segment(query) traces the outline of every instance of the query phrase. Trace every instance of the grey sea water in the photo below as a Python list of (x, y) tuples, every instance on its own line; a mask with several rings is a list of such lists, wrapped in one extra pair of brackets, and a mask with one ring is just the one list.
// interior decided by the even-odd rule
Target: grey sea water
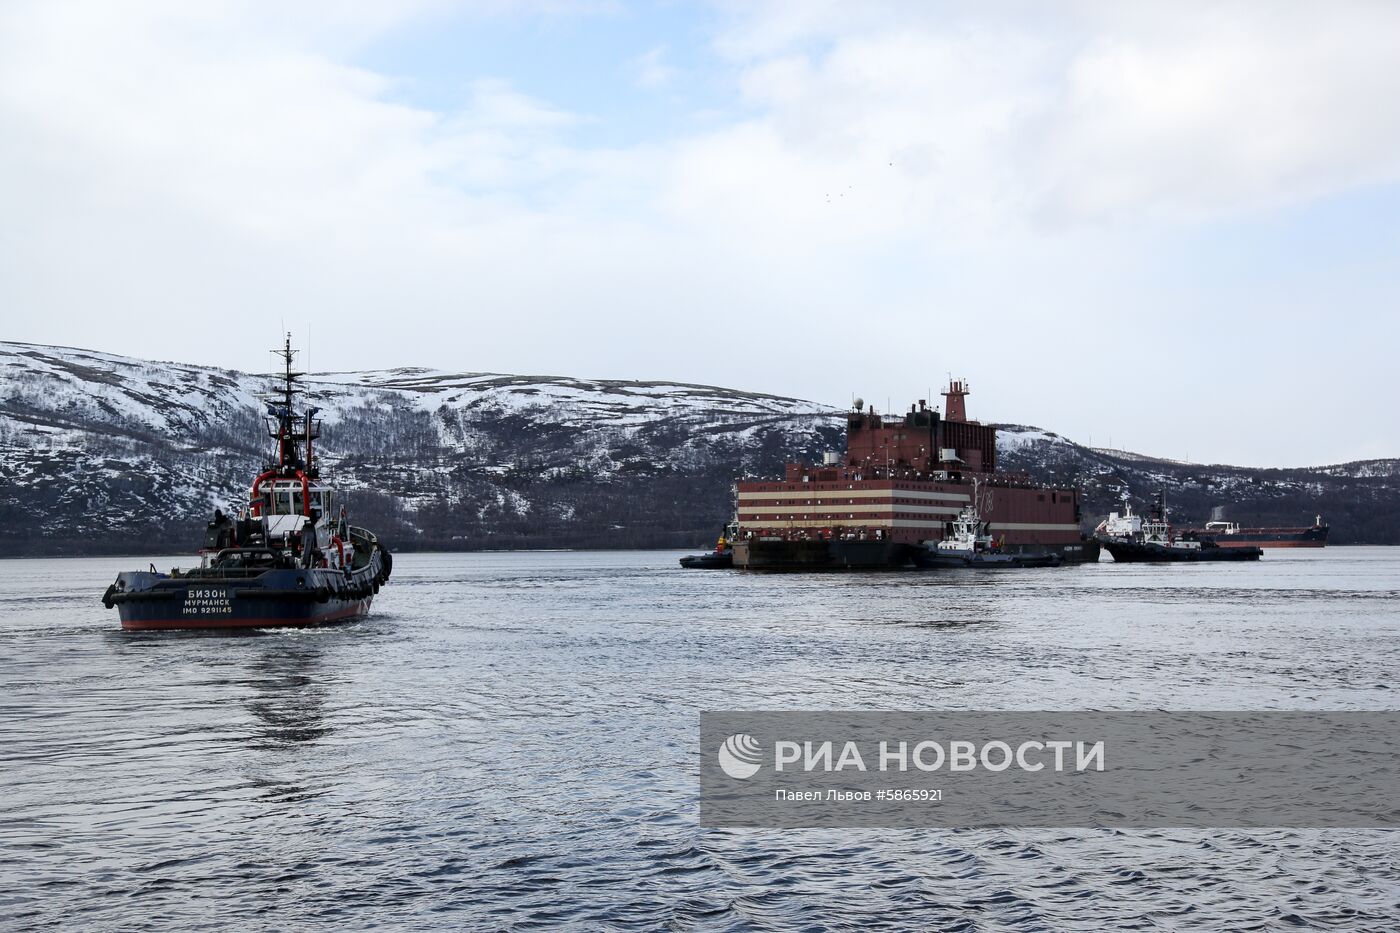
[(1194, 709), (1393, 710), (1400, 663), (1400, 548), (1335, 548), (1322, 551), (1270, 551), (1259, 565), (1099, 565), (1001, 574), (985, 570), (797, 577), (679, 570), (672, 552), (401, 555), (368, 620), (336, 628), (228, 636), (123, 633), (98, 598), (118, 570), (146, 560), (0, 561), (0, 925), (10, 929), (294, 929), (318, 920), (340, 929), (819, 930), (1400, 929), (1400, 830), (706, 830), (697, 825), (699, 711), (730, 709)]

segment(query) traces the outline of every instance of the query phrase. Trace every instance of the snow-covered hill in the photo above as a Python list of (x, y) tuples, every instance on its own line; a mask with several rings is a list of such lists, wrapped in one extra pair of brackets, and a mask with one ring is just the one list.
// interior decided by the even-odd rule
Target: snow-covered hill
[[(319, 373), (307, 380), (309, 395), (325, 420), (321, 455), (358, 517), (400, 547), (656, 546), (698, 544), (708, 540), (731, 511), (730, 487), (738, 476), (777, 475), (785, 462), (844, 448), (843, 411), (807, 401), (700, 385), (400, 369), (357, 373)], [(213, 507), (239, 503), (268, 448), (259, 396), (272, 385), (265, 376), (67, 348), (0, 342), (0, 554), (187, 549)], [(1333, 520), (1335, 540), (1399, 541), (1400, 460), (1372, 461), (1302, 470), (1263, 470), (1188, 464), (1084, 447), (1043, 429), (1003, 424), (998, 437), (1002, 465), (1041, 480), (1078, 483), (1087, 491), (1091, 522), (1126, 492), (1142, 498), (1165, 486), (1184, 520), (1199, 519), (1218, 505), (1243, 522), (1300, 523), (1320, 510)]]
[(1036, 428), (1002, 425), (997, 438), (1001, 469), (1024, 472), (1039, 480), (1077, 485), (1083, 491), (1089, 525), (1094, 523), (1128, 496), (1140, 510), (1160, 490), (1166, 492), (1174, 524), (1198, 525), (1214, 517), (1226, 517), (1248, 526), (1309, 526), (1318, 514), (1331, 526), (1330, 543), (1400, 544), (1400, 460), (1390, 459), (1301, 468), (1262, 468), (1199, 464), (1125, 451), (1085, 447)]
[[(788, 456), (814, 456), (840, 442), (840, 412), (811, 402), (706, 386), (401, 369), (375, 372), (317, 374), (306, 380), (310, 402), (323, 410), (322, 460), (366, 523), (376, 522), (403, 546), (648, 545), (708, 538), (728, 514), (729, 487), (737, 473), (776, 471)], [(239, 502), (267, 447), (259, 396), (272, 385), (265, 376), (173, 363), (160, 363), (77, 349), (0, 342), (0, 549), (7, 553), (118, 549), (153, 540), (172, 547), (187, 541), (214, 507)]]

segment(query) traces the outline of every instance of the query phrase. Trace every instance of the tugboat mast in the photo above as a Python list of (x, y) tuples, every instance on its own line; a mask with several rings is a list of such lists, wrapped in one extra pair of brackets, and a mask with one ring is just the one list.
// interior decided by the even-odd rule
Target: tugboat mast
[(292, 370), (294, 359), (298, 351), (292, 348), (289, 331), (284, 337), (284, 347), (270, 351), (283, 360), (282, 385), (276, 390), (282, 404), (268, 403), (269, 436), (277, 442), (276, 462), (269, 466), (282, 473), (304, 472), (309, 478), (316, 478), (318, 471), (314, 459), (313, 441), (319, 437), (319, 424), (313, 417), (320, 409), (309, 407), (304, 416), (298, 418), (294, 409), (295, 396), (302, 391), (296, 382), (306, 373)]

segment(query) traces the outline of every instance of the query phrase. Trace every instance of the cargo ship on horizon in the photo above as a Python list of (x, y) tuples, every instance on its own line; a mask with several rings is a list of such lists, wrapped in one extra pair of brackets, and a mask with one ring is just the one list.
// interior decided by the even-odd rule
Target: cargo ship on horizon
[(1264, 548), (1289, 548), (1296, 547), (1321, 548), (1326, 546), (1329, 529), (1318, 514), (1312, 527), (1267, 527), (1245, 528), (1233, 521), (1213, 520), (1205, 523), (1204, 527), (1186, 530), (1200, 537), (1212, 539), (1217, 546), (1227, 548), (1259, 547)]
[(737, 484), (737, 540), (732, 543), (734, 567), (768, 571), (899, 568), (911, 565), (915, 555), (951, 535), (953, 522), (973, 501), (975, 487), (987, 489), (989, 504), (981, 517), (1004, 554), (1032, 557), (1055, 555), (1065, 562), (1097, 561), (1100, 543), (1083, 533), (1080, 494), (1076, 488), (1033, 484), (1027, 476), (997, 471), (996, 428), (966, 417), (967, 382), (953, 379), (943, 393), (943, 414), (922, 399), (903, 416), (883, 416), (857, 399), (847, 417), (846, 454), (827, 453), (822, 464), (789, 463), (782, 480), (746, 479)]

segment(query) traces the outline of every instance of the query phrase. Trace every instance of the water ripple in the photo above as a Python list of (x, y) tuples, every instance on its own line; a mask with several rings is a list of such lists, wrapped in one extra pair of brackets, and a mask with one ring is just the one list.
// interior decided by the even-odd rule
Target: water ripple
[(966, 573), (771, 577), (679, 571), (671, 553), (403, 555), (371, 618), (342, 628), (229, 637), (120, 633), (96, 599), (125, 560), (0, 561), (0, 800), (0, 911), (8, 927), (189, 930), (334, 924), (337, 928), (557, 930), (1392, 930), (1400, 928), (1400, 838), (1381, 831), (710, 830), (697, 827), (696, 719), (701, 709), (1388, 709), (1400, 669), (1400, 558), (1386, 549), (1274, 555), (1256, 567), (1087, 567), (1009, 575)]

